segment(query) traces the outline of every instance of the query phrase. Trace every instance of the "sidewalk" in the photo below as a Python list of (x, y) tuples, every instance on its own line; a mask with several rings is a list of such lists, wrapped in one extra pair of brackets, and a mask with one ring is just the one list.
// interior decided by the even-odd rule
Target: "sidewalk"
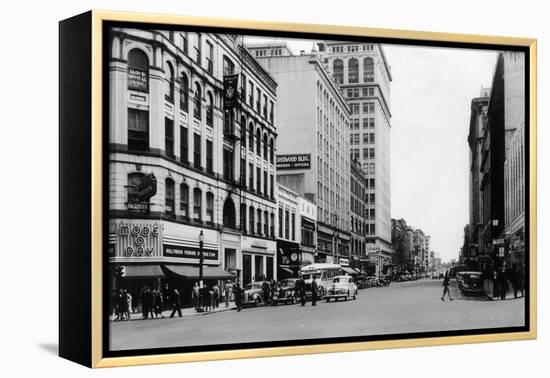
[[(488, 299), (496, 301), (497, 300), (501, 300), (500, 298), (500, 294), (496, 293), (499, 295), (497, 296), (493, 296), (494, 290), (493, 292), (493, 287), (494, 283), (493, 280), (488, 279), (484, 279), (484, 292)], [(510, 282), (508, 282), (508, 289), (506, 293), (505, 300), (512, 299), (516, 299), (514, 296), (514, 291), (512, 286)], [(522, 298), (521, 293), (522, 292), (518, 290), (518, 295), (517, 299)], [(525, 293), (525, 288), (524, 290), (524, 295)]]
[[(224, 303), (220, 303), (220, 306), (208, 312), (197, 312), (194, 307), (181, 308), (182, 317), (196, 316), (200, 316), (229, 311), (237, 309), (234, 303), (230, 303), (228, 308), (226, 308)], [(144, 319), (141, 312), (130, 313), (130, 321), (141, 320), (151, 320), (164, 319), (160, 316), (157, 318), (152, 318)], [(162, 312), (162, 316), (166, 319), (170, 318), (172, 310), (170, 309)], [(114, 322), (118, 322), (115, 315), (111, 315), (109, 318), (109, 321)], [(173, 318), (179, 318), (178, 313), (176, 312)]]

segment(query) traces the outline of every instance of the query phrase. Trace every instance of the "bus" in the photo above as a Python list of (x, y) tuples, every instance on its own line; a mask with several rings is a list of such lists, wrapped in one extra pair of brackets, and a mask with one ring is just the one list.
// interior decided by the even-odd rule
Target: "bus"
[(306, 293), (311, 293), (311, 284), (313, 276), (317, 277), (318, 288), (318, 298), (322, 299), (326, 294), (332, 282), (333, 277), (344, 274), (341, 265), (328, 263), (314, 263), (305, 266), (300, 269), (300, 275), (304, 280), (306, 284)]

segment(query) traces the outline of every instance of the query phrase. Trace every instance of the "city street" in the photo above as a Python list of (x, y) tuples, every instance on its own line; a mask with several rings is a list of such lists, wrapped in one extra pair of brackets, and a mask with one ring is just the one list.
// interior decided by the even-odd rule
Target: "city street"
[(492, 301), (482, 297), (464, 297), (459, 294), (454, 279), (451, 285), (451, 292), (455, 300), (442, 302), (440, 298), (442, 290), (441, 280), (421, 280), (409, 282), (393, 283), (388, 287), (360, 289), (358, 300), (327, 302), (322, 301), (314, 308), (309, 301), (305, 308), (298, 305), (252, 308), (247, 308), (240, 312), (231, 311), (179, 318), (154, 319), (124, 322), (110, 322), (111, 350), (200, 345), (317, 338), (451, 330), (462, 330), (486, 328), (520, 326), (524, 325), (524, 298), (501, 301)]

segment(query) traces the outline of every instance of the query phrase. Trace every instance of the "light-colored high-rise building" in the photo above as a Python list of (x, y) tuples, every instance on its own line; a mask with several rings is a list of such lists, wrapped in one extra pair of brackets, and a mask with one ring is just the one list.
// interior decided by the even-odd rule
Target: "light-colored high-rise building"
[(287, 56), (267, 57), (258, 60), (277, 82), (277, 96), (278, 100), (277, 113), (278, 126), (277, 151), (277, 182), (317, 204), (317, 249), (316, 262), (331, 262), (349, 264), (351, 235), (350, 230), (350, 207), (349, 110), (337, 87), (316, 55), (303, 55), (297, 56)]
[(351, 121), (349, 130), (350, 140), (350, 155), (360, 161), (367, 176), (367, 211), (370, 216), (367, 225), (366, 233), (367, 245), (373, 250), (378, 251), (388, 265), (391, 261), (392, 248), (391, 241), (391, 221), (390, 142), (391, 120), (390, 85), (392, 78), (390, 67), (384, 53), (382, 45), (357, 42), (324, 41), (318, 44), (318, 53), (325, 67), (338, 85), (351, 111)]

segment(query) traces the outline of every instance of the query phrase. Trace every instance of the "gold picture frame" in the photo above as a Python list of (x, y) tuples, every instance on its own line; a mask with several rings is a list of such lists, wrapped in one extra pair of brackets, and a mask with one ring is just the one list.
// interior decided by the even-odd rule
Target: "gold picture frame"
[[(82, 174), (89, 175), (89, 212), (90, 218), (86, 226), (71, 224), (70, 217), (61, 220), (61, 240), (71, 230), (88, 235), (90, 244), (85, 261), (76, 261), (67, 256), (67, 246), (60, 244), (60, 275), (60, 312), (67, 311), (73, 304), (64, 302), (63, 297), (68, 294), (69, 279), (76, 279), (72, 274), (83, 271), (89, 279), (90, 296), (83, 295), (89, 302), (90, 315), (81, 322), (91, 321), (88, 328), (84, 323), (68, 326), (65, 317), (60, 317), (60, 355), (93, 368), (230, 359), (383, 349), (535, 339), (537, 335), (537, 279), (536, 275), (537, 225), (536, 211), (537, 205), (537, 39), (430, 32), (345, 26), (286, 23), (168, 15), (101, 11), (95, 10), (61, 23), (60, 44), (61, 77), (67, 64), (64, 60), (75, 56), (77, 45), (66, 34), (86, 29), (89, 42), (89, 50), (81, 60), (89, 56), (90, 79), (82, 91), (90, 90), (89, 103), (84, 102), (81, 106), (89, 110), (90, 127), (81, 129), (90, 133), (81, 137), (90, 142), (90, 167)], [(104, 196), (106, 185), (103, 174), (105, 159), (103, 142), (105, 133), (103, 108), (105, 104), (104, 94), (104, 31), (103, 26), (105, 22), (122, 22), (146, 24), (178, 25), (246, 30), (261, 32), (305, 33), (394, 39), (423, 42), (447, 42), (483, 45), (518, 46), (528, 49), (529, 59), (529, 105), (528, 109), (529, 125), (529, 246), (529, 330), (524, 332), (506, 333), (494, 333), (470, 335), (323, 344), (233, 350), (112, 357), (103, 357), (104, 335), (103, 303), (104, 256)], [(63, 117), (72, 101), (82, 101), (78, 96), (72, 99), (60, 94), (61, 144), (63, 150), (64, 133), (66, 129), (62, 124), (71, 117)], [(78, 337), (87, 345), (80, 352), (72, 351), (78, 343)], [(60, 92), (65, 91), (70, 80), (61, 78)], [(77, 199), (82, 193), (71, 193), (68, 188), (64, 193), (70, 198)], [(63, 169), (61, 169), (61, 186), (68, 185), (64, 181)], [(67, 156), (62, 153), (60, 158), (62, 167)], [(60, 219), (65, 214), (62, 209)], [(67, 175), (72, 171), (66, 168)], [(76, 336), (79, 329), (82, 334)]]

